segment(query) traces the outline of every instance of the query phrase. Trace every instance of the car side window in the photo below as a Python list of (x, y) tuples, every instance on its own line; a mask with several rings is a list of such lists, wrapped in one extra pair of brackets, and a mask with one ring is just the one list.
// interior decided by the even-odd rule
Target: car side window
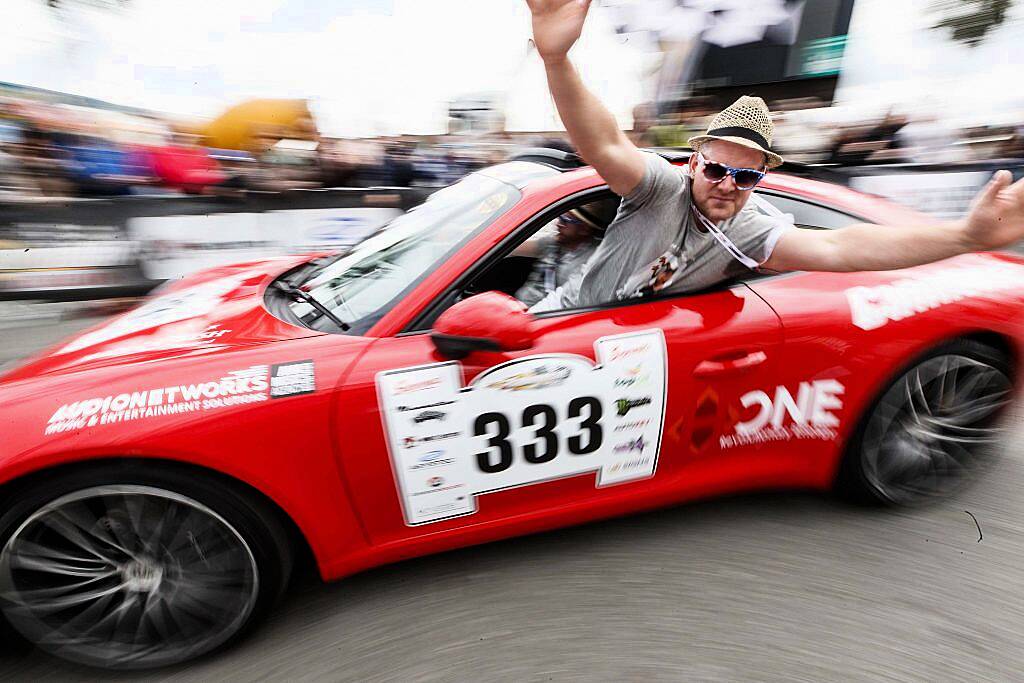
[(795, 226), (818, 229), (836, 229), (859, 223), (867, 222), (865, 220), (833, 209), (792, 197), (768, 192), (758, 192), (756, 196), (766, 201), (783, 213), (793, 215)]
[(508, 294), (531, 306), (562, 284), (577, 271), (581, 270), (603, 237), (604, 232), (616, 216), (620, 198), (607, 192), (603, 192), (587, 201), (569, 203), (559, 211), (536, 223), (519, 245), (472, 280), (465, 288), (466, 295), (495, 290)]
[[(405, 333), (416, 333), (428, 330), (443, 311), (461, 300), (486, 291), (500, 291), (514, 297), (523, 292), (531, 281), (546, 280), (537, 274), (547, 275), (542, 251), (521, 248), (546, 234), (553, 240), (558, 230), (557, 220), (566, 213), (583, 212), (576, 216), (597, 227), (594, 237), (600, 236), (615, 217), (621, 199), (605, 188), (586, 192), (586, 196), (562, 202), (531, 221), (529, 227), (518, 230), (513, 241), (508, 241), (489, 258), (485, 267), (468, 272), (463, 280), (452, 287), (406, 329)], [(586, 259), (579, 259), (581, 268)]]

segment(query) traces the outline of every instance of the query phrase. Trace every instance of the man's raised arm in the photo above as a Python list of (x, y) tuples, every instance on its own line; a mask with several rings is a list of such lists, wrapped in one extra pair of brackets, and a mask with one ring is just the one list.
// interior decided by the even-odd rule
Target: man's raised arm
[(591, 0), (527, 0), (533, 19), (534, 40), (545, 67), (550, 90), (561, 118), (573, 143), (584, 160), (593, 165), (615, 194), (625, 196), (638, 186), (646, 170), (643, 155), (619, 128), (614, 117), (593, 93), (585, 87), (577, 71), (568, 58), (568, 53), (581, 34)]

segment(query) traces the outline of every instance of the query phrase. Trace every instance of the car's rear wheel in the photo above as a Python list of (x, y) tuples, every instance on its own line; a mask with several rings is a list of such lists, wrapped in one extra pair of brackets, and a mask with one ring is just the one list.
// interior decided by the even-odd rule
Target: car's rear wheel
[(219, 648), (244, 633), (278, 597), (291, 569), (285, 534), (277, 521), (246, 494), (194, 475), (155, 467), (106, 467), (57, 477), (20, 493), (0, 521), (0, 609), (10, 626), (35, 645), (64, 659), (104, 668), (139, 669), (180, 663)]
[(959, 340), (942, 347), (923, 357), (896, 379), (876, 402), (855, 436), (840, 471), (840, 486), (857, 498), (898, 505), (916, 505), (951, 493), (966, 482), (1003, 433), (1000, 417), (1012, 399), (1013, 388), (1008, 358), (994, 349), (971, 340)]

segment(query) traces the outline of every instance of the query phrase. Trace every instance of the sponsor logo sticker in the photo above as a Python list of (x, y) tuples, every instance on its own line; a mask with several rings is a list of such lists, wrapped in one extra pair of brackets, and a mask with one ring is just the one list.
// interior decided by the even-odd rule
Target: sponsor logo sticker
[(48, 435), (104, 425), (168, 415), (195, 412), (267, 400), (269, 384), (267, 365), (257, 365), (241, 370), (231, 371), (219, 379), (203, 382), (154, 388), (80, 400), (61, 405), (49, 418), (44, 433)]
[(854, 287), (846, 291), (853, 324), (860, 329), (868, 331), (881, 328), (892, 322), (900, 321), (939, 307), (969, 298), (986, 296), (1002, 290), (1020, 290), (1024, 279), (1024, 272), (1019, 266), (994, 262), (983, 265), (950, 266), (912, 274), (905, 278), (884, 285)]
[(456, 402), (449, 400), (447, 401), (442, 401), (425, 404), (410, 406), (401, 405), (396, 408), (397, 411), (402, 412), (416, 411), (454, 404)]
[(404, 438), (403, 443), (404, 447), (408, 448), (413, 447), (419, 444), (445, 440), (457, 437), (461, 433), (456, 431), (457, 432), (451, 432), (420, 437), (414, 437), (410, 436)]
[(777, 386), (772, 395), (763, 391), (752, 391), (741, 397), (741, 404), (746, 411), (754, 407), (757, 411), (750, 419), (736, 424), (734, 433), (720, 436), (720, 448), (725, 449), (769, 442), (799, 440), (835, 440), (840, 421), (836, 413), (844, 407), (841, 398), (846, 388), (834, 378), (800, 383), (796, 396), (785, 386)]
[(641, 430), (647, 427), (651, 421), (650, 419), (642, 419), (640, 420), (633, 420), (619, 424), (614, 427), (614, 432)]
[(63, 404), (48, 419), (44, 434), (49, 435), (123, 422), (223, 408), (265, 401), (272, 398), (310, 393), (315, 390), (313, 363), (310, 359), (274, 365), (255, 365), (242, 369), (230, 371), (220, 378), (200, 382), (151, 388), (79, 400)]
[(564, 365), (557, 366), (538, 366), (529, 371), (523, 372), (485, 385), (489, 388), (507, 391), (517, 391), (541, 389), (562, 385), (571, 375), (572, 369)]
[(643, 398), (631, 399), (623, 398), (617, 399), (615, 403), (618, 417), (625, 416), (633, 408), (645, 406), (651, 404), (652, 400), (651, 397), (641, 397)]
[(270, 397), (275, 398), (312, 393), (315, 389), (315, 379), (314, 364), (312, 360), (305, 360), (279, 364), (271, 365), (270, 386)]
[(632, 346), (624, 346), (614, 345), (610, 350), (608, 360), (613, 362), (628, 358), (635, 356), (641, 356), (647, 353), (651, 347), (648, 343)]
[(443, 450), (435, 450), (418, 456), (416, 464), (411, 466), (410, 470), (416, 470), (435, 467), (452, 464), (455, 460), (450, 457), (445, 457), (447, 453)]
[(629, 453), (635, 451), (642, 452), (648, 444), (641, 435), (637, 439), (616, 445), (613, 450), (617, 453)]
[(625, 388), (636, 386), (641, 386), (646, 385), (650, 379), (650, 374), (643, 374), (641, 375), (632, 375), (625, 377), (615, 378), (614, 387)]
[(405, 380), (397, 382), (394, 389), (394, 393), (400, 395), (412, 393), (435, 388), (441, 386), (441, 380), (437, 378), (428, 378), (421, 380)]

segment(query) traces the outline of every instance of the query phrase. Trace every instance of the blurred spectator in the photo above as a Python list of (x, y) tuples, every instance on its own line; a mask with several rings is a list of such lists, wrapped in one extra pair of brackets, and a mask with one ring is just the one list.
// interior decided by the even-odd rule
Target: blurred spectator
[(22, 131), (22, 142), (17, 158), (28, 184), (40, 194), (46, 196), (58, 196), (71, 193), (74, 185), (71, 176), (75, 168), (74, 160), (66, 150), (55, 144), (52, 134), (27, 125)]
[(897, 134), (897, 141), (903, 149), (903, 155), (909, 162), (923, 164), (941, 164), (965, 160), (963, 151), (956, 149), (956, 138), (951, 130), (932, 113), (923, 113), (910, 120)]
[(1009, 159), (1024, 160), (1024, 124), (1016, 127), (1012, 136), (1005, 142), (1000, 151), (1001, 157)]
[(354, 187), (361, 171), (362, 164), (354, 145), (348, 141), (337, 139), (322, 139), (318, 149), (318, 161), (320, 169), (322, 183), (324, 187)]
[(250, 153), (236, 150), (229, 150), (209, 149), (210, 158), (217, 162), (223, 175), (223, 180), (211, 188), (211, 192), (219, 196), (232, 197), (241, 197), (252, 187), (252, 178), (256, 168), (256, 160)]
[[(77, 193), (82, 196), (121, 196), (130, 194), (133, 186), (147, 184), (153, 181), (149, 155), (142, 151), (120, 146), (97, 136), (83, 135), (72, 138), (57, 147), (66, 155), (66, 169)], [(58, 168), (59, 157), (55, 158), (52, 151), (36, 157), (36, 163), (46, 167), (51, 174)]]
[(652, 103), (642, 103), (633, 108), (633, 127), (628, 136), (632, 142), (638, 146), (642, 147), (647, 145), (648, 136), (648, 132), (651, 127), (656, 121), (656, 106)]
[(415, 178), (415, 169), (410, 159), (409, 151), (400, 146), (393, 146), (387, 149), (381, 173), (381, 180), (380, 184), (389, 186), (408, 187), (412, 185)]
[(896, 136), (907, 123), (906, 117), (894, 114), (890, 111), (882, 120), (872, 125), (863, 125), (851, 127), (841, 132), (833, 144), (827, 160), (831, 163), (844, 166), (861, 165), (869, 162), (874, 163), (896, 163), (905, 161)]
[(205, 150), (195, 145), (195, 137), (182, 133), (176, 133), (172, 138), (171, 144), (151, 149), (153, 170), (164, 186), (191, 194), (202, 194), (210, 191), (226, 179), (215, 160), (208, 155)]
[(677, 148), (686, 148), (690, 138), (705, 131), (710, 116), (716, 112), (713, 99), (706, 96), (700, 96), (678, 101), (660, 117), (656, 125), (652, 125), (641, 139), (645, 146)]

